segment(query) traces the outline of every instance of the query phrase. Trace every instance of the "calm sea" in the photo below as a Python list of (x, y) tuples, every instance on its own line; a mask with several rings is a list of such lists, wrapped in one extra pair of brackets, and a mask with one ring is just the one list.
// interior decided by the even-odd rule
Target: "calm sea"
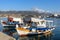
[[(14, 37), (18, 40), (60, 40), (60, 19), (52, 18), (48, 18), (49, 20), (53, 20), (54, 21), (54, 25), (57, 26), (55, 28), (57, 29), (54, 30), (50, 33), (49, 33), (42, 35), (38, 35), (30, 36), (20, 37), (16, 35), (14, 35), (18, 37)], [(3, 28), (0, 21), (0, 30), (1, 32)], [(4, 19), (2, 20), (8, 20), (5, 18), (0, 18), (0, 20)]]

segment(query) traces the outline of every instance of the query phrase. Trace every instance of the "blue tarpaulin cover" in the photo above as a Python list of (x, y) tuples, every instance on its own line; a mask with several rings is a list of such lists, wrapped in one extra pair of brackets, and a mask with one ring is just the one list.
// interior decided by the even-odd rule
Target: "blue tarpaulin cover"
[(53, 29), (51, 28), (27, 28), (30, 30), (34, 29), (39, 30), (44, 30)]

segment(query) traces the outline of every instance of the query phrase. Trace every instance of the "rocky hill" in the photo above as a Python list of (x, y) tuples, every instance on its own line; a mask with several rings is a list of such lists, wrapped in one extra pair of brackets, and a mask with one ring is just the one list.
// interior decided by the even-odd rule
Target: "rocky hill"
[(15, 17), (19, 16), (18, 17), (22, 15), (22, 16), (27, 15), (32, 15), (33, 16), (34, 15), (41, 16), (39, 15), (44, 16), (49, 16), (54, 14), (42, 12), (40, 13), (36, 11), (0, 11), (0, 17), (4, 17), (9, 15), (13, 16), (17, 16)]

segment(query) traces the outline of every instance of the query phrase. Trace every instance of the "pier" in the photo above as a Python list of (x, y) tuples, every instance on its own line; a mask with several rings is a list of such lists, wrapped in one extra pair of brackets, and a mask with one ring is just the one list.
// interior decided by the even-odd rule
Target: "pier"
[(16, 40), (16, 39), (12, 37), (7, 35), (8, 34), (4, 34), (3, 32), (0, 32), (0, 40)]

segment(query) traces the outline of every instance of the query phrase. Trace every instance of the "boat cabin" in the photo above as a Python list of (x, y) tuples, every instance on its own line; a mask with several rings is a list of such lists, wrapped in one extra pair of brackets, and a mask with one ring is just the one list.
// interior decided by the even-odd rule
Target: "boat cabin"
[(27, 23), (29, 27), (30, 26), (33, 27), (33, 26), (36, 27), (43, 28), (53, 26), (53, 21), (52, 20), (48, 20), (37, 18), (32, 17), (28, 18), (28, 17), (24, 19), (26, 25)]

